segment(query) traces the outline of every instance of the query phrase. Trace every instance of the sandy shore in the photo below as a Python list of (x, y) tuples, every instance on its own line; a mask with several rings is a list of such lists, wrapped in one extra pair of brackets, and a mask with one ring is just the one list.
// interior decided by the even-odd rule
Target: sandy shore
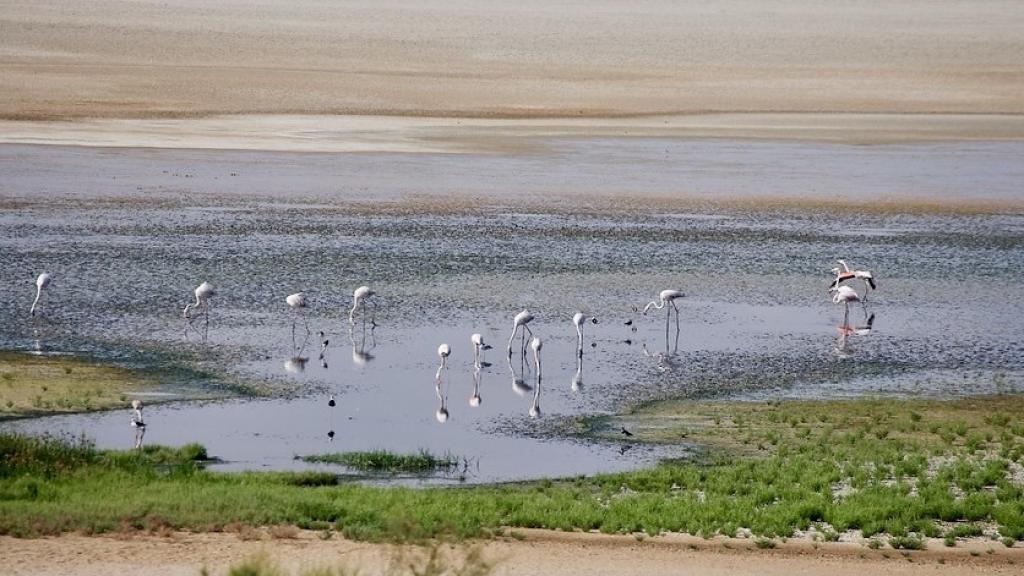
[[(12, 120), (193, 117), (227, 114), (370, 115), (457, 118), (618, 118), (639, 115), (687, 115), (717, 113), (829, 113), (945, 114), (958, 127), (964, 114), (1024, 114), (1024, 6), (1014, 1), (888, 1), (844, 2), (731, 0), (712, 3), (586, 1), (557, 4), (530, 0), (514, 4), (467, 2), (328, 2), (271, 0), (258, 4), (185, 0), (127, 2), (100, 0), (85, 10), (71, 0), (0, 5), (0, 117)], [(833, 116), (811, 121), (817, 131), (830, 127)]]
[[(522, 540), (509, 538), (483, 542), (483, 558), (495, 565), (494, 574), (587, 576), (633, 574), (658, 575), (693, 573), (710, 575), (743, 574), (785, 575), (796, 574), (828, 574), (858, 576), (865, 574), (1015, 574), (1024, 560), (1024, 549), (1004, 549), (1000, 544), (980, 541), (944, 549), (940, 541), (932, 542), (929, 550), (908, 552), (890, 549), (872, 550), (858, 543), (813, 543), (806, 540), (791, 540), (771, 550), (760, 550), (748, 539), (713, 539), (679, 536), (637, 539), (633, 537), (524, 530)], [(409, 550), (398, 551), (392, 546), (357, 543), (335, 537), (323, 541), (318, 533), (306, 531), (288, 539), (243, 540), (236, 534), (175, 534), (165, 537), (135, 535), (94, 537), (72, 535), (32, 540), (0, 538), (5, 563), (0, 569), (1, 574), (44, 576), (73, 573), (80, 576), (101, 576), (125, 572), (139, 575), (194, 576), (205, 566), (212, 574), (225, 574), (227, 567), (262, 553), (286, 569), (293, 571), (323, 566), (357, 568), (360, 574), (380, 574), (402, 553), (411, 558)]]

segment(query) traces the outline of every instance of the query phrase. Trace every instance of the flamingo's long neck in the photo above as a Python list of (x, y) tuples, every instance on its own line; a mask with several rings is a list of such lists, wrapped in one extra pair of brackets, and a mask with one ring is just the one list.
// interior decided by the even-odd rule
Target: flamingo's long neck
[(34, 316), (36, 311), (37, 305), (40, 299), (42, 291), (42, 287), (37, 285), (37, 294), (33, 303), (30, 311), (30, 315)]
[(661, 300), (659, 304), (654, 301), (652, 301), (645, 306), (644, 313), (645, 313), (652, 307), (658, 310), (662, 309), (665, 306), (666, 302), (665, 300)]
[(352, 308), (350, 312), (350, 324), (354, 324), (354, 314), (362, 300), (361, 298), (355, 298)]

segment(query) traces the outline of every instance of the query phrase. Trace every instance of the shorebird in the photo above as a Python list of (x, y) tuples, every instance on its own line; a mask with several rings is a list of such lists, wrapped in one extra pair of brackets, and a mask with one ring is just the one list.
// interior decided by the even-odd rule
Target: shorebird
[(143, 403), (139, 400), (133, 400), (131, 404), (133, 411), (131, 419), (131, 426), (136, 429), (134, 447), (137, 449), (141, 448), (144, 435), (145, 435), (146, 426), (142, 414)]
[[(308, 303), (306, 295), (302, 292), (301, 292), (288, 295), (285, 300), (288, 305), (296, 314), (304, 319), (307, 335), (311, 332), (308, 324), (308, 320), (304, 312), (307, 307)], [(293, 319), (293, 340), (294, 338), (294, 334), (295, 322)]]
[(436, 374), (436, 378), (440, 380), (441, 371), (447, 369), (447, 359), (451, 352), (450, 346), (446, 343), (442, 343), (437, 349), (437, 353), (441, 361)]
[(582, 355), (583, 347), (583, 335), (582, 326), (588, 321), (594, 324), (599, 323), (596, 317), (589, 317), (580, 312), (576, 312), (573, 317), (572, 320), (578, 335), (578, 344), (577, 351), (579, 355)]
[(523, 346), (523, 350), (525, 353), (525, 339), (528, 332), (532, 338), (532, 332), (527, 325), (534, 319), (534, 315), (525, 309), (514, 317), (513, 321), (514, 323), (513, 330), (510, 336), (508, 344), (508, 354), (510, 359), (512, 355), (512, 342), (517, 332), (522, 327)]
[(837, 276), (835, 281), (830, 285), (830, 289), (838, 288), (841, 283), (856, 279), (862, 280), (864, 287), (864, 293), (861, 297), (861, 301), (866, 301), (868, 291), (876, 289), (876, 284), (872, 272), (865, 270), (851, 270), (844, 260), (838, 258), (837, 262), (842, 266), (842, 271), (837, 267), (830, 270)]
[(35, 316), (38, 305), (43, 292), (51, 284), (52, 278), (50, 274), (45, 271), (38, 276), (36, 280), (37, 294), (30, 310), (30, 316)]
[[(365, 320), (366, 306), (366, 301), (376, 295), (374, 291), (367, 286), (361, 286), (354, 291), (353, 295), (354, 299), (352, 308), (349, 315), (350, 324), (354, 324), (354, 315), (358, 307), (362, 306), (363, 315)], [(375, 319), (376, 303), (372, 301), (373, 307), (370, 323), (375, 325)]]
[(659, 310), (669, 305), (672, 305), (666, 312), (666, 331), (668, 328), (668, 323), (673, 311), (675, 310), (677, 327), (679, 323), (679, 312), (674, 300), (685, 296), (683, 292), (676, 290), (662, 290), (659, 294), (659, 302), (652, 301), (645, 306), (642, 313), (646, 315), (647, 311), (652, 307)]
[(833, 290), (831, 290), (833, 303), (837, 304), (844, 303), (844, 316), (843, 325), (848, 327), (849, 303), (852, 302), (857, 302), (861, 300), (855, 290), (847, 286), (839, 286)]
[(186, 305), (183, 311), (183, 317), (192, 321), (192, 317), (190, 313), (193, 308), (202, 310), (207, 321), (210, 304), (210, 298), (216, 295), (216, 291), (210, 283), (205, 281), (195, 288), (194, 293), (197, 302)]
[(485, 351), (493, 348), (484, 342), (482, 335), (478, 333), (471, 334), (471, 341), (474, 347), (474, 366), (479, 368), (485, 364), (481, 362), (481, 351)]

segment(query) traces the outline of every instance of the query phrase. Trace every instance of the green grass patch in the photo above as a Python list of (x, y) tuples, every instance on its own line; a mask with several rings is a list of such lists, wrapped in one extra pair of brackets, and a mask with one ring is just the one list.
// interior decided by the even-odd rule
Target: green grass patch
[[(204, 450), (197, 446), (174, 448), (150, 446), (140, 451), (101, 451), (79, 438), (32, 438), (0, 432), (0, 533), (29, 536), (79, 530), (87, 533), (158, 527), (193, 530), (220, 530), (232, 525), (263, 526), (288, 525), (339, 532), (350, 538), (375, 541), (413, 541), (440, 536), (483, 537), (522, 527), (653, 535), (671, 531), (707, 536), (730, 535), (745, 527), (758, 539), (779, 539), (814, 528), (832, 535), (855, 529), (873, 541), (911, 549), (925, 537), (945, 537), (949, 543), (974, 534), (980, 525), (992, 525), (1007, 542), (1024, 540), (1024, 489), (1019, 480), (1021, 438), (1010, 431), (1024, 419), (1024, 398), (1004, 396), (943, 402), (882, 400), (754, 404), (674, 403), (641, 408), (627, 416), (636, 437), (670, 441), (679, 428), (709, 448), (699, 462), (675, 461), (634, 472), (504, 485), (415, 489), (374, 487), (345, 482), (328, 472), (276, 473), (219, 473), (203, 469)], [(953, 421), (969, 432), (949, 443), (941, 436)], [(392, 455), (386, 460), (374, 460), (369, 470), (388, 470), (406, 457)], [(345, 464), (368, 461), (365, 455), (324, 455)], [(580, 428), (599, 431), (617, 421), (594, 421)], [(413, 455), (421, 464), (449, 459)], [(916, 427), (906, 425), (916, 413)], [(939, 526), (955, 526), (943, 533)]]
[(439, 457), (423, 449), (414, 454), (398, 454), (383, 450), (376, 450), (304, 456), (301, 459), (307, 462), (340, 464), (364, 472), (389, 473), (427, 473), (455, 468), (458, 464), (458, 459), (449, 453)]
[(0, 419), (64, 412), (79, 412), (128, 406), (128, 394), (156, 386), (155, 382), (130, 370), (86, 362), (76, 358), (37, 356), (8, 352), (0, 352)]

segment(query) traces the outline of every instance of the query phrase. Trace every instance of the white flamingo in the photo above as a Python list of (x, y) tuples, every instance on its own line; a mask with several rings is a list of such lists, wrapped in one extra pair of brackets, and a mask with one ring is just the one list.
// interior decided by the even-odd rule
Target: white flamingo
[(867, 295), (869, 290), (875, 290), (877, 286), (871, 271), (865, 270), (851, 270), (844, 260), (838, 258), (837, 262), (842, 266), (842, 271), (838, 267), (831, 270), (837, 277), (835, 281), (830, 285), (830, 289), (836, 288), (843, 282), (856, 279), (862, 280), (864, 287), (864, 293), (860, 300), (866, 302)]
[(481, 361), (481, 351), (490, 350), (492, 347), (484, 342), (482, 335), (478, 333), (471, 334), (471, 341), (474, 347), (474, 366), (480, 368), (483, 364)]
[(512, 355), (512, 342), (517, 332), (522, 328), (523, 345), (523, 349), (525, 352), (526, 338), (527, 332), (532, 337), (532, 332), (527, 325), (534, 319), (534, 315), (525, 309), (514, 317), (513, 321), (514, 323), (513, 330), (510, 336), (508, 344), (508, 354), (510, 359)]
[(210, 304), (210, 298), (216, 295), (216, 291), (210, 283), (204, 280), (194, 291), (196, 302), (187, 304), (183, 311), (183, 318), (192, 319), (190, 313), (193, 308), (202, 310), (208, 321), (208, 315)]
[(436, 374), (436, 378), (440, 379), (441, 374), (442, 370), (447, 370), (447, 359), (451, 353), (451, 349), (449, 345), (443, 342), (437, 349), (437, 353), (441, 361)]
[(679, 324), (679, 310), (674, 300), (684, 297), (684, 293), (680, 291), (668, 289), (669, 290), (662, 290), (659, 294), (659, 302), (652, 301), (645, 306), (642, 313), (646, 315), (647, 311), (652, 307), (659, 310), (666, 307), (666, 305), (670, 305), (666, 312), (666, 332), (668, 329), (669, 319), (675, 310), (677, 329)]
[[(349, 315), (350, 324), (354, 324), (354, 314), (361, 305), (364, 318), (365, 318), (366, 308), (366, 301), (377, 294), (367, 286), (361, 286), (354, 291), (353, 296), (353, 306)], [(373, 307), (371, 318), (371, 324), (375, 324), (375, 320), (376, 303), (372, 301)]]
[[(299, 292), (287, 296), (285, 300), (289, 307), (299, 316), (303, 318), (307, 334), (307, 337), (311, 332), (305, 312), (308, 305), (308, 301), (306, 296), (303, 292)], [(293, 335), (293, 345), (294, 343), (294, 338), (295, 324), (296, 320), (293, 319), (292, 333)]]
[(573, 317), (572, 320), (578, 335), (578, 355), (582, 355), (583, 347), (583, 335), (582, 326), (588, 321), (594, 324), (598, 324), (598, 319), (594, 317), (589, 317), (578, 311)]
[(133, 400), (131, 404), (133, 409), (133, 413), (131, 419), (131, 426), (136, 429), (135, 436), (135, 442), (134, 447), (137, 449), (141, 448), (146, 429), (146, 425), (142, 415), (142, 409), (143, 405), (140, 400)]
[(857, 302), (862, 300), (855, 290), (847, 286), (839, 286), (831, 291), (833, 296), (833, 304), (844, 304), (844, 316), (843, 325), (848, 327), (849, 306), (850, 302)]
[(37, 294), (30, 310), (30, 316), (35, 316), (38, 305), (42, 295), (43, 291), (47, 289), (51, 283), (52, 277), (49, 273), (43, 272), (38, 276), (36, 280)]

